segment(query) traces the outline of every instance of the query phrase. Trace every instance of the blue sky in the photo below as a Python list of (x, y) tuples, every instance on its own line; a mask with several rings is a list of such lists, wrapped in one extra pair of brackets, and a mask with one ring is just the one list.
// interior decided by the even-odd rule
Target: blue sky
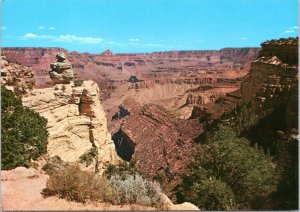
[(2, 10), (1, 47), (62, 47), (72, 51), (98, 53), (110, 48), (113, 52), (121, 53), (130, 52), (147, 52), (171, 50), (189, 50), (218, 49), (226, 47), (258, 47), (264, 40), (286, 37), (298, 37), (298, 0), (293, 0), (2, 0)]

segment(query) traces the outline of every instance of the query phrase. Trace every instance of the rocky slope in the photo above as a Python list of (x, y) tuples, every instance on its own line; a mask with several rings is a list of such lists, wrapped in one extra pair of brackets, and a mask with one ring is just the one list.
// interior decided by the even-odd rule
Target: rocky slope
[(140, 106), (132, 99), (127, 99), (122, 106), (123, 110), (128, 112), (119, 113), (116, 117), (121, 124), (119, 130), (113, 136), (114, 141), (119, 155), (126, 160), (131, 160), (135, 161), (135, 166), (145, 177), (158, 180), (161, 184), (168, 195), (177, 184), (179, 179), (179, 175), (184, 172), (190, 156), (193, 140), (202, 132), (202, 128), (198, 121), (199, 120), (192, 120), (176, 119), (169, 114), (160, 106), (152, 104), (147, 104), (144, 106)]
[(9, 62), (5, 56), (1, 56), (1, 84), (7, 86), (17, 94), (20, 95), (24, 94), (29, 90), (33, 89), (35, 87), (35, 83), (34, 76), (32, 72), (31, 68), (18, 64)]
[(18, 63), (31, 68), (34, 75), (36, 85), (38, 88), (47, 87), (51, 87), (51, 79), (50, 81), (48, 70), (49, 72), (49, 65), (53, 60), (58, 52), (62, 51), (62, 49), (60, 48), (2, 48), (1, 50), (1, 54), (7, 57), (8, 60), (13, 63)]

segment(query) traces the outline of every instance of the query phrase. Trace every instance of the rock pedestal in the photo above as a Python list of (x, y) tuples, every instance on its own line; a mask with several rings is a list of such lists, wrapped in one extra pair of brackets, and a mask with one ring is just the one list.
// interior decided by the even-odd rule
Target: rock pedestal
[(73, 78), (74, 77), (73, 72), (72, 65), (66, 58), (65, 54), (62, 52), (61, 52), (56, 55), (56, 57), (57, 61), (52, 62), (50, 65), (51, 70), (49, 72), (50, 77), (53, 82), (53, 84), (69, 84), (70, 82)]

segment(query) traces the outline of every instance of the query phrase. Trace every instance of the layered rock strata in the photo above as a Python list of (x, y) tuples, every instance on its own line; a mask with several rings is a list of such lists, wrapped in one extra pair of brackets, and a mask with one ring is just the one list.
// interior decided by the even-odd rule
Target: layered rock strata
[[(233, 124), (241, 131), (248, 129), (248, 128), (271, 114), (276, 110), (281, 110), (281, 114), (285, 114), (284, 123), (282, 123), (287, 129), (298, 128), (298, 102), (295, 100), (298, 99), (298, 38), (274, 40), (262, 43), (262, 49), (257, 59), (251, 63), (251, 69), (249, 73), (242, 82), (240, 89), (216, 100), (214, 104), (210, 104), (199, 107), (194, 107), (192, 117), (197, 117), (204, 122), (209, 123), (219, 122), (219, 120), (224, 120)], [(230, 115), (234, 112), (234, 116)]]
[(195, 138), (202, 132), (202, 128), (198, 121), (199, 120), (191, 120), (177, 119), (168, 114), (164, 108), (158, 105), (150, 104), (140, 107), (131, 99), (132, 103), (123, 105), (127, 110), (129, 114), (123, 118), (120, 130), (113, 135), (113, 139), (115, 143), (118, 153), (123, 159), (135, 161), (135, 166), (145, 177), (154, 179), (159, 181), (167, 193), (170, 194), (170, 192), (177, 184), (179, 180), (179, 175), (183, 173), (190, 158), (191, 149)]

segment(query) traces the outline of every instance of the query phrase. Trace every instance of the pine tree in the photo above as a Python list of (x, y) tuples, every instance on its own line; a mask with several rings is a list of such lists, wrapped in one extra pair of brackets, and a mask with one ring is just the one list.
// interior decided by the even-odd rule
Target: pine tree
[(39, 114), (23, 106), (21, 100), (15, 97), (13, 93), (2, 86), (1, 90), (1, 154), (2, 152), (1, 165), (2, 169), (12, 169), (18, 166), (23, 166), (28, 167), (31, 159), (36, 159), (42, 154), (46, 152), (46, 144), (48, 133), (46, 129), (47, 120), (39, 115)]

